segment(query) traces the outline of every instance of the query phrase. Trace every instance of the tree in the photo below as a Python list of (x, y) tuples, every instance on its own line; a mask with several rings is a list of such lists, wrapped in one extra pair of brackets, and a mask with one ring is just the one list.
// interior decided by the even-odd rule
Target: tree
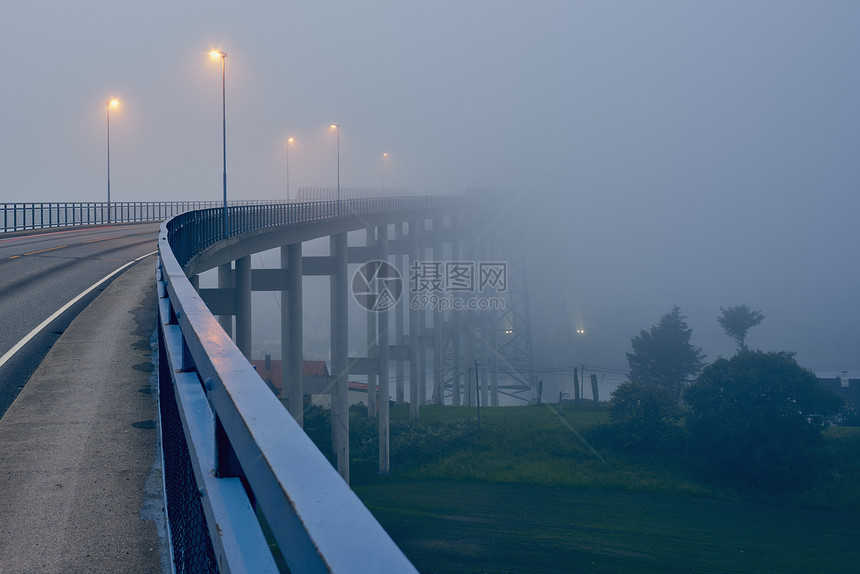
[(689, 432), (691, 449), (704, 471), (713, 476), (720, 476), (739, 485), (762, 488), (789, 488), (808, 480), (822, 460), (822, 438), (823, 418), (838, 411), (841, 400), (821, 385), (815, 375), (797, 364), (793, 353), (783, 352), (742, 351), (730, 359), (720, 359), (705, 368), (696, 381), (685, 391), (684, 398), (689, 408), (686, 417), (686, 427)]
[(654, 383), (668, 388), (677, 400), (680, 396), (681, 388), (685, 385), (688, 378), (695, 375), (701, 370), (705, 356), (700, 348), (693, 346), (690, 342), (692, 332), (678, 306), (674, 306), (670, 313), (663, 316), (656, 325), (651, 327), (650, 332), (643, 331), (631, 340), (633, 353), (627, 353), (631, 381)]
[(730, 306), (726, 309), (720, 307), (721, 315), (717, 318), (720, 324), (728, 336), (733, 339), (738, 343), (739, 351), (746, 351), (745, 337), (749, 329), (761, 323), (765, 317), (760, 311), (752, 311), (745, 305), (739, 305), (737, 306)]
[(613, 438), (625, 448), (637, 448), (651, 450), (670, 443), (672, 437), (678, 434), (676, 424), (680, 419), (680, 409), (677, 401), (668, 388), (652, 383), (643, 383), (627, 381), (618, 386), (612, 393), (610, 401), (610, 418)]

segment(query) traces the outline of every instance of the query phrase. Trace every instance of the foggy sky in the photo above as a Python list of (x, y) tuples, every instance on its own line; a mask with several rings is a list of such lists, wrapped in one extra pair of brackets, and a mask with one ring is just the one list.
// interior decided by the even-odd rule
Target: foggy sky
[(235, 199), (286, 197), (285, 137), (292, 137), (307, 165), (290, 156), (290, 188), (336, 184), (336, 139), (328, 124), (341, 123), (341, 182), (344, 187), (382, 187), (401, 187), (421, 193), (459, 193), (472, 186), (513, 192), (529, 239), (533, 315), (584, 327), (587, 335), (564, 342), (541, 323), (534, 331), (541, 364), (585, 364), (624, 369), (631, 338), (679, 304), (709, 361), (735, 350), (716, 322), (720, 306), (746, 304), (767, 316), (746, 340), (752, 348), (796, 351), (801, 364), (814, 370), (860, 369), (858, 239), (860, 4), (854, 1), (612, 2), (470, 0), (330, 2), (30, 2), (8, 0), (0, 4), (0, 49), (3, 79), (0, 94), (0, 179), (3, 201), (103, 200), (106, 192), (105, 99), (116, 96), (122, 105), (111, 112), (111, 189), (113, 201), (221, 198), (221, 65), (206, 54), (215, 47), (227, 52), (227, 113), (228, 193)]

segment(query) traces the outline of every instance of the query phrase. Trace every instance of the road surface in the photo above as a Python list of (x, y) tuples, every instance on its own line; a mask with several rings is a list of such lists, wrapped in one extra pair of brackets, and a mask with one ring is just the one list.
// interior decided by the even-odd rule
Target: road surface
[(83, 229), (65, 229), (9, 235), (0, 234), (0, 417), (7, 410), (52, 345), (78, 313), (102, 291), (116, 275), (92, 288), (103, 279), (132, 262), (156, 250), (159, 223), (111, 225)]

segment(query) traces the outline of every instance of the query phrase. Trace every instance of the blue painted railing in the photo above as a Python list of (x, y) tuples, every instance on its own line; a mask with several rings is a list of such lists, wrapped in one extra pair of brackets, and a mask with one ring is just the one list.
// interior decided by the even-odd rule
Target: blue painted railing
[[(275, 572), (278, 568), (260, 523), (261, 515), (290, 572), (325, 572), (410, 573), (416, 570), (273, 394), (211, 314), (182, 269), (193, 256), (223, 239), (222, 209), (190, 211), (161, 224), (157, 278), (159, 296), (160, 398), (168, 520), (174, 561), (178, 572), (218, 569), (222, 572)], [(409, 197), (360, 199), (346, 201), (231, 207), (228, 214), (230, 237), (267, 227), (321, 221), (354, 215), (370, 215), (426, 209), (451, 204), (450, 198)]]
[[(160, 202), (34, 202), (12, 203), (0, 203), (0, 233), (7, 232), (70, 226), (81, 226), (131, 222), (161, 221), (187, 211), (216, 207), (223, 204), (218, 201), (183, 201), (179, 202), (164, 201)], [(245, 205), (267, 203), (259, 201), (231, 201), (229, 205)]]

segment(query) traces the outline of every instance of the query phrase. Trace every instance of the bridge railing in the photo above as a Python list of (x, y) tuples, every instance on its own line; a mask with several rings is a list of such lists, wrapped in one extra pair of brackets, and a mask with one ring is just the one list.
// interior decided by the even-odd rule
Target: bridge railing
[[(289, 414), (211, 314), (184, 273), (183, 266), (192, 256), (224, 238), (223, 210), (215, 208), (188, 212), (163, 223), (159, 236), (159, 266), (157, 272), (159, 298), (160, 398), (167, 508), (173, 557), (178, 571), (213, 570), (236, 572), (273, 572), (278, 568), (260, 524), (262, 517), (290, 572), (416, 572), (412, 565)], [(343, 216), (416, 210), (443, 204), (446, 198), (409, 197), (361, 199), (344, 201), (231, 207), (228, 214), (230, 237), (271, 226), (310, 223)]]
[[(187, 201), (177, 202), (164, 201), (158, 202), (41, 202), (6, 203), (0, 204), (0, 233), (57, 227), (97, 225), (111, 223), (161, 221), (187, 211), (222, 206), (220, 201)], [(231, 201), (228, 205), (245, 205), (266, 203), (268, 202), (250, 201)]]

